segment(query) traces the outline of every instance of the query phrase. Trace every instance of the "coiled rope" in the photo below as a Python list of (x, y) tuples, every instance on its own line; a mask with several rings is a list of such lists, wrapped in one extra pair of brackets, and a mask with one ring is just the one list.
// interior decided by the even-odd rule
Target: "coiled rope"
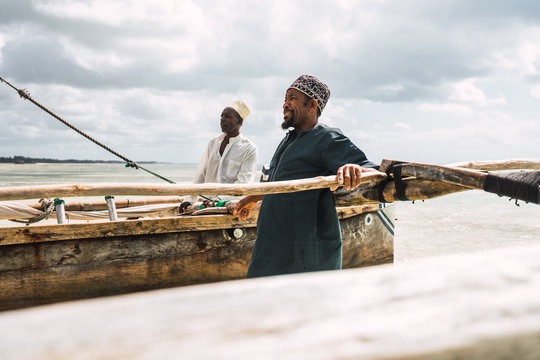
[(48, 217), (52, 212), (55, 208), (54, 203), (55, 202), (49, 199), (40, 199), (39, 201), (41, 204), (43, 209), (41, 214), (39, 214), (27, 220), (11, 219), (9, 219), (10, 221), (19, 223), (23, 223), (27, 225), (40, 221)]
[(136, 169), (140, 169), (145, 171), (155, 176), (172, 184), (175, 184), (175, 182), (160, 175), (150, 170), (145, 168), (133, 161), (113, 150), (109, 147), (100, 142), (77, 128), (57, 115), (47, 108), (36, 101), (30, 96), (29, 92), (24, 89), (18, 89), (8, 81), (0, 77), (0, 81), (5, 83), (12, 88), (18, 93), (20, 97), (31, 102), (46, 112), (50, 115), (58, 120), (73, 130), (77, 132), (99, 146), (126, 162), (126, 167), (132, 167)]

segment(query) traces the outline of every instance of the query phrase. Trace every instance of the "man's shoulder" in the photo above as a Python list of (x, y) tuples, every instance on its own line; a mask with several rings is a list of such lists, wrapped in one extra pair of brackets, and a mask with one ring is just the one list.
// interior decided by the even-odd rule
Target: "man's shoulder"
[(318, 123), (315, 127), (314, 129), (316, 133), (324, 136), (328, 136), (333, 138), (337, 136), (345, 136), (342, 131), (338, 128), (329, 126), (323, 123)]
[(218, 142), (222, 143), (221, 142), (223, 139), (225, 135), (226, 134), (221, 134), (213, 138), (209, 141), (209, 145), (210, 145), (214, 143)]
[(242, 135), (241, 141), (242, 145), (248, 148), (252, 148), (255, 149), (257, 148), (254, 142), (247, 138), (246, 136)]

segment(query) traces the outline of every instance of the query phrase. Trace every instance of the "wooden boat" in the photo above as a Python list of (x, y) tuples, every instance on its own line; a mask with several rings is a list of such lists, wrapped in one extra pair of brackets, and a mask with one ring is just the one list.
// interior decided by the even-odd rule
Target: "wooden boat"
[[(249, 219), (240, 220), (229, 214), (216, 214), (196, 216), (172, 216), (156, 219), (140, 219), (106, 222), (0, 228), (0, 279), (4, 290), (0, 296), (0, 309), (4, 310), (55, 302), (176, 286), (243, 278), (246, 272), (256, 235), (257, 211)], [(353, 191), (337, 190), (334, 194), (343, 233), (343, 262), (345, 268), (351, 268), (393, 262), (393, 209), (384, 204), (397, 201), (427, 199), (469, 189), (484, 189), (488, 174), (481, 169), (538, 169), (540, 165), (538, 161), (508, 161), (497, 163), (471, 163), (448, 166), (400, 163), (384, 159), (380, 172), (363, 174), (363, 184)], [(248, 185), (226, 184), (162, 185), (120, 184), (37, 186), (29, 189), (16, 187), (0, 189), (0, 201), (59, 196), (92, 196), (109, 194), (128, 195), (161, 195), (218, 194), (239, 195), (297, 191), (336, 186), (335, 177), (330, 177)], [(539, 172), (530, 172), (536, 179), (528, 185), (535, 197), (522, 198), (518, 193), (516, 199), (540, 201)], [(502, 195), (511, 196), (503, 188)]]
[[(256, 236), (257, 210), (247, 220), (241, 220), (229, 214), (212, 214), (196, 216), (182, 215), (171, 216), (170, 210), (168, 216), (160, 218), (146, 218), (117, 221), (21, 226), (0, 228), (0, 280), (3, 290), (0, 294), (0, 310), (14, 309), (36, 305), (177, 286), (245, 278)], [(393, 207), (382, 204), (367, 204), (337, 208), (343, 236), (343, 268), (352, 268), (393, 262)], [(11, 187), (0, 199), (18, 197)], [(68, 211), (85, 206), (65, 204)], [(171, 205), (176, 211), (179, 203)], [(42, 188), (40, 195), (47, 195)]]

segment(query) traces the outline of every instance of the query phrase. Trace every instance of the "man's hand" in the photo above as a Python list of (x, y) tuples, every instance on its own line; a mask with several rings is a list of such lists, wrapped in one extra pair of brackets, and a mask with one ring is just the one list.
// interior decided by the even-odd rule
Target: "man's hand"
[(263, 195), (250, 195), (241, 199), (236, 206), (233, 211), (233, 215), (238, 217), (240, 220), (244, 220), (248, 218), (250, 214), (252, 209), (254, 208), (258, 201), (262, 200)]
[(187, 207), (191, 205), (191, 202), (186, 201), (182, 202), (179, 206), (179, 213), (183, 213), (187, 208)]
[[(346, 164), (339, 168), (337, 172), (336, 179), (338, 183), (343, 185), (346, 190), (352, 190), (357, 187), (360, 183), (361, 176), (362, 172), (368, 172), (374, 170), (369, 168), (364, 168), (356, 164)], [(333, 187), (329, 190), (334, 191), (339, 187)]]

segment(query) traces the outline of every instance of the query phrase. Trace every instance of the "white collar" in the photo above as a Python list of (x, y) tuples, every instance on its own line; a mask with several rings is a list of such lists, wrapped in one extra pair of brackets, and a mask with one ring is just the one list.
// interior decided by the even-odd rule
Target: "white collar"
[[(229, 144), (237, 142), (241, 140), (242, 139), (242, 135), (243, 134), (239, 133), (240, 134), (235, 137), (233, 137), (229, 138)], [(224, 132), (221, 136), (222, 139), (224, 139), (226, 135)]]

